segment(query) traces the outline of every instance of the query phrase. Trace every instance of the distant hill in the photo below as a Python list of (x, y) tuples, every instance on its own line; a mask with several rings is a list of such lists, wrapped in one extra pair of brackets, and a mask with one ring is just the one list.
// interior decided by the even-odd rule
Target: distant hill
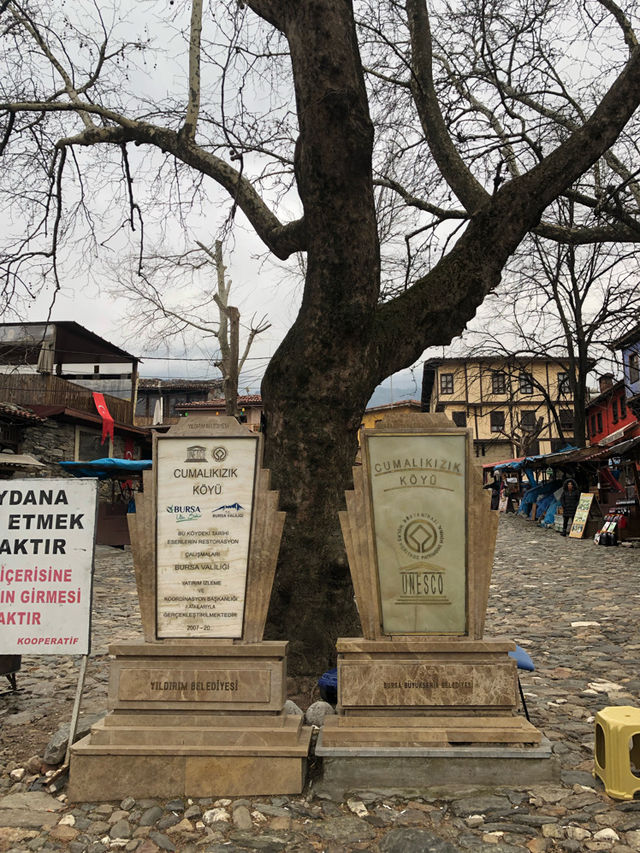
[(383, 385), (378, 386), (367, 404), (367, 408), (410, 399), (420, 400), (421, 388), (416, 389), (415, 384), (407, 385), (393, 383), (393, 399), (391, 399), (391, 390), (387, 379)]

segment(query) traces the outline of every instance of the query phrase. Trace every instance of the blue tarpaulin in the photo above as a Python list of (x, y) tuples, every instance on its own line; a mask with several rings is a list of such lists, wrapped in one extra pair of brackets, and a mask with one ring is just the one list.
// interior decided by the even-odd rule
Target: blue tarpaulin
[(59, 463), (65, 470), (77, 477), (96, 477), (101, 480), (111, 477), (137, 473), (152, 468), (152, 460), (134, 460), (115, 458), (102, 458), (84, 462), (63, 461)]
[(553, 495), (549, 504), (543, 519), (541, 523), (543, 527), (553, 527), (555, 520), (555, 516), (559, 505), (559, 501), (555, 497), (555, 495)]
[(509, 470), (516, 471), (527, 467), (530, 463), (542, 460), (548, 461), (549, 466), (553, 465), (556, 457), (560, 456), (578, 449), (576, 446), (568, 445), (561, 450), (548, 454), (543, 454), (525, 457), (500, 463), (494, 466), (493, 470)]
[(521, 501), (519, 511), (520, 515), (530, 516), (531, 510), (534, 502), (538, 504), (536, 511), (536, 518), (540, 517), (540, 505), (541, 499), (555, 492), (563, 483), (559, 480), (553, 480), (535, 486), (526, 490)]

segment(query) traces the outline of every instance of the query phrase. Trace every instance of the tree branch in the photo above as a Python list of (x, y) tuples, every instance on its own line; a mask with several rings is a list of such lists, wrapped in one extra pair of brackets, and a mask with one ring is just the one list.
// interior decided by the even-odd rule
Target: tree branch
[(90, 128), (94, 125), (88, 114), (79, 108), (81, 100), (68, 73), (56, 57), (30, 16), (17, 3), (13, 2), (8, 5), (9, 12), (17, 22), (21, 24), (34, 40), (55, 71), (60, 75), (64, 84), (64, 90), (70, 99), (86, 128)]
[(640, 46), (634, 50), (628, 63), (604, 96), (590, 117), (566, 140), (530, 171), (506, 185), (502, 191), (505, 197), (527, 193), (536, 198), (540, 213), (552, 200), (563, 192), (610, 148), (640, 103)]
[(454, 146), (441, 112), (433, 81), (431, 34), (428, 14), (424, 0), (407, 0), (406, 7), (411, 40), (412, 59), (411, 64), (412, 75), (411, 89), (425, 137), (436, 162), (443, 176), (465, 208), (472, 213), (484, 204), (490, 196), (472, 174)]
[(255, 13), (273, 26), (279, 31), (284, 32), (286, 23), (286, 7), (289, 3), (281, 0), (239, 0), (245, 2)]
[(121, 145), (127, 142), (153, 145), (211, 178), (221, 185), (237, 203), (267, 247), (278, 257), (283, 260), (306, 247), (306, 233), (303, 218), (283, 225), (266, 205), (250, 181), (223, 160), (172, 130), (137, 120), (132, 120), (112, 111), (96, 105), (83, 103), (79, 106), (63, 102), (25, 102), (16, 104), (0, 104), (0, 109), (14, 112), (25, 111), (53, 111), (64, 112), (81, 110), (99, 115), (119, 126), (99, 127), (93, 124), (79, 134), (61, 139), (56, 144), (59, 149), (73, 145), (88, 146), (107, 143)]
[(182, 132), (188, 140), (194, 140), (200, 108), (201, 83), (200, 74), (200, 59), (202, 24), (202, 0), (192, 0), (190, 31), (188, 85), (188, 102), (185, 120)]
[(612, 14), (622, 31), (626, 43), (629, 49), (630, 53), (638, 46), (638, 41), (634, 31), (630, 22), (620, 7), (612, 0), (598, 0), (599, 3)]
[(389, 373), (402, 368), (420, 356), (425, 338), (433, 345), (445, 345), (462, 330), (484, 298), (499, 282), (504, 264), (528, 231), (537, 226), (544, 208), (568, 187), (611, 146), (640, 102), (640, 48), (636, 48), (625, 68), (612, 85), (588, 120), (539, 164), (528, 172), (508, 182), (473, 216), (465, 232), (448, 255), (404, 293), (378, 308), (376, 354)]
[(392, 190), (400, 196), (407, 205), (422, 211), (427, 212), (443, 220), (448, 219), (467, 219), (469, 214), (464, 210), (446, 209), (433, 204), (410, 193), (398, 182), (388, 177), (383, 177), (373, 180), (374, 186), (384, 187)]

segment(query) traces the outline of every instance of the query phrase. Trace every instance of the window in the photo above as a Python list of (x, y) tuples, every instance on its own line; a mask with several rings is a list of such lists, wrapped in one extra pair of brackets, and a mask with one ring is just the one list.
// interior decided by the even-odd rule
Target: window
[(444, 373), (440, 375), (440, 394), (453, 394), (454, 388), (454, 377), (453, 373)]
[(462, 411), (452, 411), (452, 417), (455, 424), (459, 427), (466, 427), (467, 423), (467, 417), (466, 412)]
[(558, 372), (557, 376), (558, 388), (558, 396), (567, 396), (570, 392), (569, 377), (567, 372)]
[(519, 378), (519, 389), (522, 394), (529, 395), (533, 393), (533, 380), (531, 374), (527, 372), (521, 372)]
[(629, 379), (631, 384), (637, 383), (640, 379), (640, 366), (639, 357), (637, 352), (632, 352), (629, 356)]
[(595, 414), (592, 414), (590, 420), (591, 425), (590, 434), (592, 438), (595, 435), (597, 431), (596, 426), (596, 418)]
[(624, 393), (619, 399), (620, 409), (620, 419), (623, 420), (627, 417), (626, 405), (626, 401)]
[(499, 433), (504, 431), (505, 419), (505, 415), (503, 411), (495, 411), (490, 413), (491, 433)]
[(102, 435), (101, 431), (94, 431), (76, 427), (75, 450), (75, 461), (88, 461), (109, 456), (112, 456), (113, 448), (112, 440), (108, 437), (102, 445), (101, 441)]
[(507, 389), (506, 386), (506, 375), (504, 371), (492, 371), (492, 393), (496, 395), (499, 394), (505, 394)]
[(618, 423), (619, 418), (618, 413), (618, 399), (613, 399), (611, 404), (612, 414), (612, 419), (614, 424)]
[(602, 432), (603, 428), (602, 417), (602, 413), (598, 412), (596, 418), (597, 416), (597, 431), (598, 433)]
[(0, 421), (0, 449), (11, 449), (17, 454), (21, 436), (19, 428), (15, 424), (1, 423)]
[(573, 410), (569, 409), (560, 409), (559, 414), (559, 418), (560, 422), (563, 432), (572, 432), (574, 428), (574, 414)]
[(536, 414), (535, 410), (526, 410), (522, 411), (520, 420), (521, 424), (521, 429), (524, 431), (531, 432), (535, 431), (536, 427)]

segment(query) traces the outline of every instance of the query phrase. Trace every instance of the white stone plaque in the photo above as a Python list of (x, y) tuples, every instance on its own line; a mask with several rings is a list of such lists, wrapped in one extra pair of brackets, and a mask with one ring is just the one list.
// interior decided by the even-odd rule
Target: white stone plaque
[(374, 531), (374, 536), (384, 633), (392, 635), (421, 634), (464, 634), (466, 629), (467, 572), (466, 567), (466, 434), (450, 434), (381, 433), (365, 435)]
[(257, 464), (258, 436), (180, 436), (158, 437), (156, 462), (157, 530), (157, 638), (241, 638), (243, 629), (244, 609)]
[(88, 654), (90, 649), (91, 598), (97, 497), (96, 479), (28, 478), (0, 481), (0, 654)]

